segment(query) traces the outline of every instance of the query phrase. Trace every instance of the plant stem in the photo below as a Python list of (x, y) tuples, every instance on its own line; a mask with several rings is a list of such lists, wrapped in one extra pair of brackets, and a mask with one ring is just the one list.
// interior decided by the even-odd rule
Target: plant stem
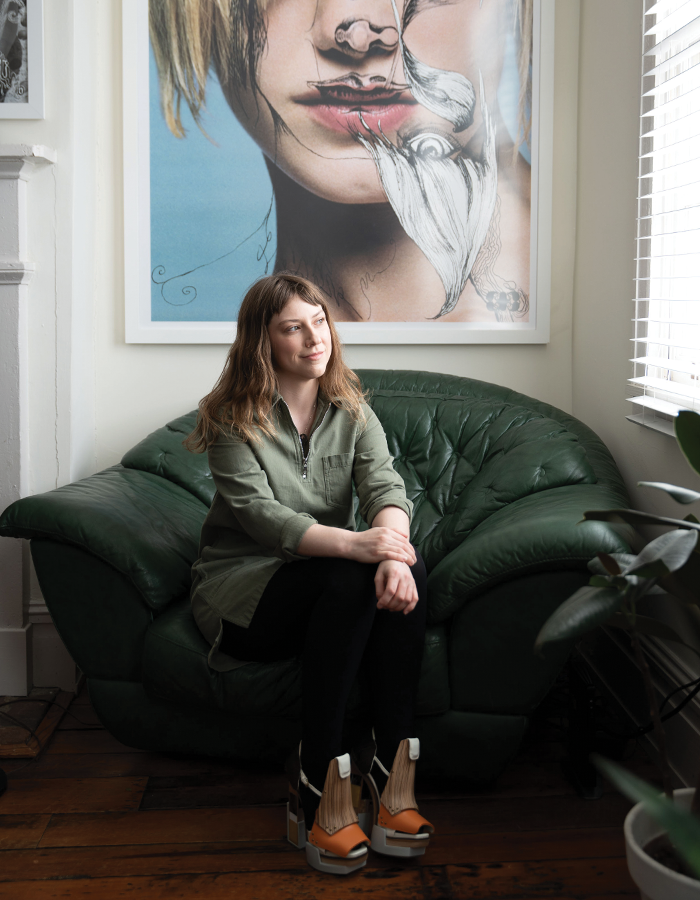
[(630, 633), (633, 648), (637, 662), (641, 671), (649, 705), (660, 761), (660, 770), (664, 792), (669, 797), (673, 796), (672, 780), (664, 732), (657, 700), (652, 682), (649, 668), (639, 640), (638, 632), (633, 628)]

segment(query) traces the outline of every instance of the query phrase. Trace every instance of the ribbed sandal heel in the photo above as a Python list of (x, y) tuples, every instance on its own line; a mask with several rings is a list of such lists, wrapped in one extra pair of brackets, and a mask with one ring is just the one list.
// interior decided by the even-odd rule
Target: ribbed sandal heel
[(346, 875), (358, 870), (366, 865), (369, 839), (358, 824), (358, 819), (353, 808), (350, 776), (351, 764), (349, 753), (331, 760), (329, 765), (323, 791), (318, 791), (307, 779), (303, 771), (299, 766), (299, 781), (322, 798), (312, 828), (308, 832), (297, 786), (290, 782), (290, 796), (288, 804), (287, 829), (288, 840), (299, 849), (305, 848), (308, 863), (317, 870), (328, 874)]
[(434, 833), (434, 828), (424, 817), (419, 814), (414, 792), (415, 776), (415, 766), (420, 754), (420, 744), (418, 738), (402, 739), (397, 751), (389, 777), (381, 798), (377, 820), (373, 827), (371, 845), (374, 850), (380, 854), (399, 857), (414, 857), (424, 854), (429, 844), (430, 835)]
[(306, 845), (306, 826), (304, 812), (300, 797), (298, 791), (290, 783), (289, 790), (289, 797), (287, 805), (287, 838), (289, 842), (299, 849), (303, 849)]
[(365, 834), (370, 834), (378, 815), (379, 801), (378, 796), (370, 783), (362, 774), (353, 762), (351, 774), (351, 791), (353, 807), (357, 816), (359, 826)]
[[(372, 741), (357, 752), (354, 759), (356, 769), (364, 778), (367, 796), (371, 798), (374, 814), (371, 835), (371, 847), (375, 852), (388, 856), (408, 858), (424, 855), (435, 829), (419, 812), (414, 792), (415, 766), (420, 754), (420, 744), (418, 738), (404, 739), (400, 744), (390, 773), (376, 756), (376, 743), (372, 733)], [(380, 798), (377, 785), (372, 773), (374, 764), (389, 778)]]

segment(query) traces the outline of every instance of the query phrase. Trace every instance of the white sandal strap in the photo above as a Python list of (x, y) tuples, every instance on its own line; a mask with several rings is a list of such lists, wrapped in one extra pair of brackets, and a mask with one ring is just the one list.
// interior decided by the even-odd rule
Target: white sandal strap
[(299, 750), (300, 776), (300, 780), (304, 786), (308, 788), (314, 792), (317, 796), (322, 797), (322, 791), (320, 791), (310, 783), (308, 779), (301, 766), (301, 743), (300, 741)]
[(379, 767), (384, 774), (388, 777), (389, 777), (390, 773), (381, 762), (376, 755), (375, 755), (372, 762), (376, 762)]
[[(420, 742), (418, 738), (409, 738), (409, 758), (413, 761), (418, 760), (420, 755)], [(373, 758), (373, 764), (375, 761), (383, 773), (388, 777), (390, 776), (390, 771), (388, 771), (375, 754)], [(372, 738), (376, 746), (376, 740), (374, 728), (372, 730)]]
[[(341, 779), (349, 777), (351, 773), (351, 762), (350, 755), (346, 753), (336, 758), (338, 765), (338, 772)], [(322, 797), (322, 791), (320, 791), (310, 783), (301, 766), (301, 743), (300, 741), (299, 750), (300, 774), (300, 780), (305, 786), (313, 791), (317, 796)]]

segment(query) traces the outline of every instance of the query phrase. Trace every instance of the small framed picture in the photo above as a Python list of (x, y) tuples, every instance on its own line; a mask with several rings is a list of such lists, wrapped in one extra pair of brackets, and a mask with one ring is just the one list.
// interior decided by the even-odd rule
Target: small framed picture
[(43, 24), (43, 0), (0, 0), (0, 118), (31, 119), (44, 119)]

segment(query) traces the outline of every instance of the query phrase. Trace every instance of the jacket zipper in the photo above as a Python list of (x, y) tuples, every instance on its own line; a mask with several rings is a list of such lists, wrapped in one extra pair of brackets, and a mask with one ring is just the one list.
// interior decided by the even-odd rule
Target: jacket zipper
[(304, 449), (302, 440), (297, 428), (294, 424), (289, 408), (283, 398), (280, 398), (287, 409), (294, 429), (297, 434), (301, 450), (302, 460), (302, 480), (307, 480), (308, 468), (308, 459), (310, 452), (310, 444), (313, 433), (321, 427), (332, 404), (329, 402), (320, 421), (319, 422), (309, 435), (308, 448), (306, 455), (304, 455)]
[(308, 446), (308, 450), (306, 456), (304, 456), (304, 450), (300, 434), (299, 436), (300, 446), (301, 444), (303, 466), (302, 471), (302, 479), (307, 481), (308, 465), (308, 458), (310, 453), (311, 439), (316, 430), (321, 427), (330, 408), (331, 404), (329, 403), (320, 421), (314, 430), (313, 429), (309, 435)]

